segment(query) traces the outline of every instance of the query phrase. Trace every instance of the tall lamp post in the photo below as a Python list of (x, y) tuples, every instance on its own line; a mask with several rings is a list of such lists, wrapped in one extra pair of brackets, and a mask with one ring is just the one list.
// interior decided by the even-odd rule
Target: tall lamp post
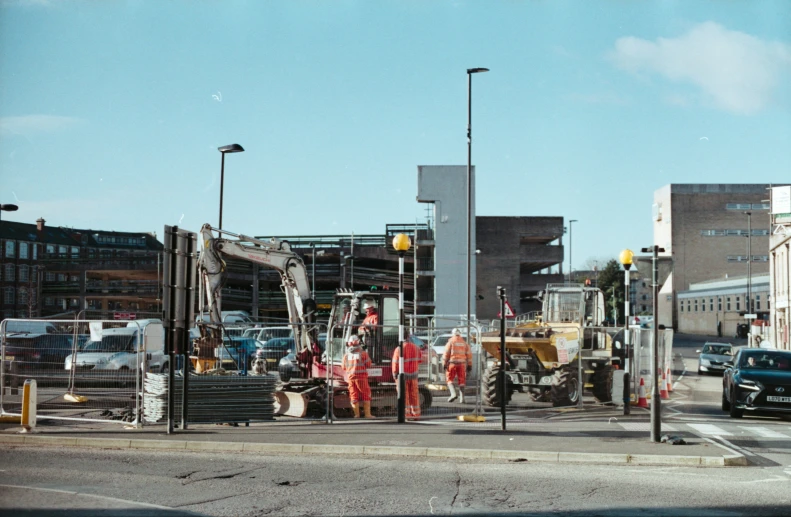
[(573, 280), (572, 276), (573, 268), (572, 256), (573, 242), (573, 223), (578, 222), (578, 220), (573, 220), (573, 219), (569, 221), (569, 285)]
[(472, 296), (471, 291), (471, 263), (473, 250), (472, 245), (471, 229), (472, 225), (472, 191), (471, 154), (472, 142), (471, 121), (472, 105), (471, 100), (472, 78), (472, 74), (488, 72), (488, 68), (477, 67), (467, 69), (468, 79), (468, 114), (467, 137), (468, 148), (467, 165), (467, 241), (466, 256), (467, 282), (466, 305), (466, 321), (467, 333), (466, 338), (469, 342), (471, 338), (470, 320), (471, 318), (471, 300)]
[(624, 374), (623, 381), (624, 387), (623, 391), (624, 411), (624, 415), (630, 415), (630, 406), (631, 396), (629, 360), (630, 358), (630, 331), (629, 327), (630, 311), (630, 270), (633, 263), (633, 258), (634, 254), (630, 249), (625, 249), (619, 254), (619, 259), (624, 268), (625, 276), (625, 305), (624, 312), (625, 316), (624, 337)]
[(312, 283), (311, 292), (311, 296), (314, 300), (316, 299), (315, 282), (315, 265), (316, 259), (315, 244), (313, 241), (309, 244), (312, 250), (312, 270), (311, 279)]
[[(751, 292), (751, 264), (752, 260), (751, 249), (751, 212), (746, 212), (748, 225), (747, 246), (747, 294), (746, 313), (749, 315), (753, 314), (753, 308)], [(747, 346), (752, 346), (751, 341)]]
[(243, 152), (244, 150), (242, 146), (238, 144), (232, 144), (224, 146), (217, 148), (221, 153), (222, 157), (221, 162), (221, 177), (220, 194), (219, 217), (219, 228), (222, 229), (223, 196), (224, 176), (224, 161), (226, 153), (234, 153)]
[(9, 212), (13, 211), (17, 211), (19, 207), (17, 205), (13, 204), (0, 204), (0, 217), (2, 213), (2, 211), (9, 211)]
[(661, 426), (661, 406), (658, 369), (659, 364), (658, 357), (658, 293), (659, 289), (658, 278), (658, 253), (666, 251), (665, 249), (655, 245), (654, 246), (640, 249), (644, 253), (652, 253), (652, 268), (653, 320), (652, 359), (651, 363), (652, 379), (651, 425), (651, 440), (654, 442), (660, 442)]
[(392, 242), (393, 247), (398, 254), (399, 260), (399, 363), (398, 390), (398, 423), (404, 423), (406, 419), (405, 414), (406, 402), (405, 404), (406, 393), (406, 389), (404, 373), (404, 354), (403, 345), (405, 336), (404, 335), (404, 258), (405, 254), (409, 249), (411, 244), (409, 238), (406, 234), (400, 233), (395, 236)]

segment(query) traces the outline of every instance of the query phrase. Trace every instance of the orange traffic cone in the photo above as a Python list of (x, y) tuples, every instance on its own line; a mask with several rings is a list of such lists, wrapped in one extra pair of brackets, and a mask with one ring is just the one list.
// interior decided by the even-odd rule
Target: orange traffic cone
[(638, 398), (637, 407), (648, 408), (649, 406), (646, 395), (646, 391), (644, 381), (644, 380), (641, 376), (640, 383), (638, 393)]
[(665, 374), (663, 372), (660, 387), (660, 398), (663, 399), (669, 399), (669, 396), (667, 388), (667, 378)]
[(668, 366), (667, 373), (667, 391), (670, 393), (674, 392), (673, 391), (673, 386), (672, 381), (671, 370)]

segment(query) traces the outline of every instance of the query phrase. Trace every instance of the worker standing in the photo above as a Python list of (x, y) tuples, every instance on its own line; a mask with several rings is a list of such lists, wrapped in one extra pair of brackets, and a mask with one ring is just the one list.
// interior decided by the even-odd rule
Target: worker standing
[(371, 367), (371, 361), (366, 351), (362, 349), (362, 345), (358, 336), (352, 334), (347, 343), (347, 349), (342, 360), (342, 366), (347, 375), (349, 394), (355, 418), (360, 418), (360, 402), (363, 403), (365, 418), (373, 418), (370, 407), (371, 405), (371, 391), (368, 382), (368, 374), (367, 370)]
[[(421, 412), (419, 396), (418, 381), (419, 366), (422, 359), (422, 354), (416, 345), (408, 339), (403, 342), (405, 389), (405, 418), (415, 420), (419, 419)], [(398, 377), (400, 370), (400, 360), (401, 356), (400, 347), (396, 347), (392, 359), (392, 374), (399, 388)]]
[(443, 356), (443, 362), (445, 366), (446, 376), (446, 380), (450, 395), (447, 402), (452, 402), (457, 399), (457, 389), (459, 402), (464, 404), (464, 389), (466, 382), (466, 373), (472, 369), (472, 354), (470, 346), (462, 337), (460, 329), (456, 328), (452, 331), (453, 335), (447, 342)]

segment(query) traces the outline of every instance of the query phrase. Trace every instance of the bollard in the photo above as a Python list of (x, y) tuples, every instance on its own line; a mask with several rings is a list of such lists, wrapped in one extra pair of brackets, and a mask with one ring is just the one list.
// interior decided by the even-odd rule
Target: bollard
[(36, 380), (29, 379), (25, 381), (23, 388), (23, 398), (21, 424), (23, 428), (22, 433), (30, 433), (36, 427), (37, 391)]

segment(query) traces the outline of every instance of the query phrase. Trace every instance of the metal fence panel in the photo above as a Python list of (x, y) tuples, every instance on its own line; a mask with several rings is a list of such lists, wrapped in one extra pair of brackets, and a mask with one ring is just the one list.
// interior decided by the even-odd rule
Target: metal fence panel
[(141, 423), (139, 416), (142, 402), (141, 373), (149, 370), (160, 371), (168, 367), (163, 347), (163, 334), (160, 320), (125, 321), (105, 320), (38, 320), (8, 319), (0, 323), (0, 337), (2, 341), (2, 365), (0, 369), (0, 409), (5, 414), (15, 415), (21, 412), (21, 390), (14, 389), (28, 379), (36, 380), (38, 387), (38, 418), (81, 421)]

